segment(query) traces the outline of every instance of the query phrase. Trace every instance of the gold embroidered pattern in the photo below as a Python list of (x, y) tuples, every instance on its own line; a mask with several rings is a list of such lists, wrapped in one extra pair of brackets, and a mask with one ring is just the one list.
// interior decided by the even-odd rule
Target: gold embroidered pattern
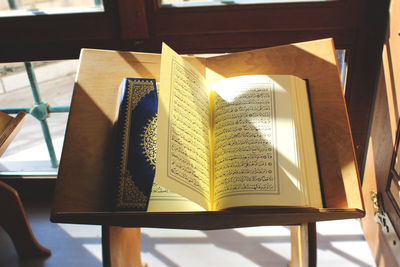
[[(124, 113), (122, 135), (122, 139), (123, 141), (121, 154), (120, 171), (120, 176), (122, 177), (124, 173), (126, 173), (127, 160), (128, 156), (129, 140), (130, 127), (131, 113), (132, 108), (131, 105), (131, 101), (127, 101), (126, 109)], [(128, 87), (126, 93), (128, 99), (132, 99), (132, 89)]]
[(127, 98), (132, 101), (127, 101), (126, 109), (124, 113), (122, 135), (123, 142), (122, 147), (120, 165), (120, 183), (118, 189), (118, 195), (117, 208), (134, 208), (145, 209), (148, 198), (139, 189), (134, 183), (132, 178), (127, 169), (128, 154), (129, 146), (130, 126), (132, 110), (136, 107), (142, 98), (154, 89), (153, 83), (151, 81), (141, 80), (128, 80), (127, 93)]
[(141, 142), (140, 144), (143, 150), (142, 154), (143, 153), (145, 157), (147, 162), (151, 165), (154, 170), (156, 166), (156, 150), (157, 138), (156, 134), (157, 124), (157, 117), (158, 119), (157, 113), (153, 118), (148, 121), (141, 136), (142, 137)]
[(129, 89), (133, 91), (132, 100), (132, 109), (136, 108), (137, 105), (144, 96), (151, 92), (154, 88), (153, 84), (151, 81), (139, 80), (141, 81), (135, 80), (128, 80), (128, 85)]
[(119, 195), (118, 200), (118, 206), (120, 207), (140, 209), (145, 209), (146, 207), (147, 199), (148, 199), (137, 187), (134, 183), (133, 180), (132, 176), (127, 172), (124, 176), (121, 177), (120, 184), (120, 193), (122, 189), (122, 196), (121, 194)]

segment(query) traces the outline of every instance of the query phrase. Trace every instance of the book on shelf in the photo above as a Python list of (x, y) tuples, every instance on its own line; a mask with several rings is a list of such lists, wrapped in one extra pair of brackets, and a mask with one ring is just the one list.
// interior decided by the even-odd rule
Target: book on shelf
[[(121, 153), (121, 162), (127, 162), (119, 166), (117, 209), (160, 211), (195, 211), (206, 210), (211, 211), (242, 207), (272, 207), (277, 206), (322, 208), (322, 198), (310, 107), (306, 81), (297, 77), (288, 75), (267, 75), (263, 73), (225, 78), (207, 67), (207, 59), (202, 58), (196, 67), (163, 43), (162, 49), (159, 91), (157, 96), (155, 80), (137, 79), (125, 80), (122, 87), (131, 89), (124, 91), (135, 95), (129, 103), (137, 103), (127, 109), (122, 103), (120, 109), (120, 118), (124, 117), (125, 129), (135, 129), (135, 123), (141, 126), (139, 131), (120, 135), (119, 147), (124, 147), (128, 154)], [(136, 109), (150, 105), (148, 114), (139, 118)], [(134, 162), (133, 157), (128, 159), (129, 153), (138, 154), (141, 159)], [(140, 167), (124, 173), (131, 164)], [(125, 119), (128, 110), (132, 117)], [(146, 87), (146, 83), (151, 83), (151, 87)]]

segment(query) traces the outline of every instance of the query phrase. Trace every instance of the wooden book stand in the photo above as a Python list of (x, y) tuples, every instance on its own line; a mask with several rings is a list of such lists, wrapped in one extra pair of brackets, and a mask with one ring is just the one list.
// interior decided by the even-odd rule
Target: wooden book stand
[(0, 113), (0, 157), (5, 152), (7, 148), (20, 130), (24, 122), (26, 113), (20, 112), (15, 118), (5, 113), (1, 112)]
[[(233, 54), (206, 66), (214, 71), (226, 77), (250, 74), (291, 74), (308, 79), (310, 87), (310, 95), (321, 178), (323, 186), (326, 208), (321, 209), (303, 208), (286, 208), (276, 209), (270, 208), (208, 212), (113, 212), (111, 207), (112, 175), (112, 135), (118, 107), (118, 87), (124, 77), (154, 78), (159, 82), (160, 68), (160, 54), (91, 50), (83, 49), (80, 60), (80, 66), (74, 91), (56, 188), (51, 218), (53, 222), (85, 224), (97, 224), (103, 226), (103, 254), (104, 266), (141, 266), (140, 249), (140, 227), (178, 228), (183, 229), (217, 229), (264, 225), (292, 225), (292, 266), (316, 265), (316, 221), (352, 218), (361, 218), (364, 214), (364, 206), (360, 191), (360, 183), (346, 108), (332, 39), (326, 39)], [(194, 65), (201, 64), (201, 60), (194, 57), (186, 57)]]
[[(9, 235), (13, 242), (19, 256), (19, 257), (23, 258), (39, 256), (49, 256), (51, 251), (39, 244), (33, 234), (31, 229), (21, 201), (16, 190), (4, 183), (0, 181), (0, 209), (1, 213), (0, 220), (0, 224)], [(4, 153), (8, 146), (22, 127), (26, 113), (20, 112), (15, 118), (0, 111), (0, 156)]]

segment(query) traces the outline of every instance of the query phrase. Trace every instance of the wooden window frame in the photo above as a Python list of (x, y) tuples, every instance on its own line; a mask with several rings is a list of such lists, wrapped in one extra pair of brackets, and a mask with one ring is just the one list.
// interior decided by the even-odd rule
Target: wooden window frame
[(192, 7), (173, 7), (161, 6), (157, 0), (104, 0), (105, 12), (92, 13), (0, 18), (0, 31), (5, 37), (0, 46), (0, 62), (36, 59), (78, 58), (80, 47), (108, 48), (126, 50), (136, 50), (152, 52), (159, 51), (161, 42), (166, 41), (178, 51), (190, 53), (199, 52), (217, 52), (236, 51), (329, 37), (333, 37), (338, 48), (349, 48), (354, 42), (356, 32), (362, 20), (362, 0), (341, 0), (321, 2), (239, 5)]
[(230, 52), (278, 45), (323, 38), (332, 37), (338, 49), (346, 49), (349, 53), (349, 62), (345, 96), (347, 103), (358, 163), (361, 173), (363, 169), (366, 139), (368, 135), (372, 102), (375, 90), (387, 15), (390, 0), (341, 0), (322, 2), (288, 3), (191, 7), (173, 7), (161, 6), (158, 0), (104, 0), (105, 11), (100, 13), (92, 13), (23, 17), (0, 18), (0, 31), (3, 37), (0, 43), (0, 62), (77, 58), (82, 47), (151, 52), (160, 52), (161, 42), (166, 42), (180, 53), (201, 53)]
[(147, 6), (151, 36), (156, 41), (169, 41), (173, 47), (181, 52), (218, 52), (233, 51), (278, 45), (293, 42), (330, 37), (334, 37), (338, 46), (344, 48), (354, 43), (354, 31), (358, 28), (362, 11), (357, 8), (356, 1), (342, 0), (337, 1), (321, 2), (244, 5), (192, 7), (162, 7), (157, 1), (149, 2)]
[(10, 17), (0, 17), (0, 32), (2, 35), (2, 40), (0, 44), (0, 62), (20, 61), (54, 59), (77, 58), (76, 50), (78, 46), (93, 46), (100, 42), (112, 41), (118, 39), (120, 35), (120, 28), (118, 14), (118, 6), (115, 5), (113, 0), (103, 0), (104, 8), (104, 12), (88, 12), (67, 14), (41, 15)]

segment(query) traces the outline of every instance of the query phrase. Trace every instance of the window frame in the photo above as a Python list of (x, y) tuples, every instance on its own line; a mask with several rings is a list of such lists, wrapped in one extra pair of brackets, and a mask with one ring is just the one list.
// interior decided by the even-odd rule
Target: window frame
[(74, 47), (84, 45), (92, 45), (101, 40), (114, 40), (120, 37), (120, 28), (118, 14), (118, 9), (113, 0), (103, 0), (104, 11), (96, 12), (88, 12), (64, 14), (53, 14), (49, 15), (43, 14), (28, 16), (4, 17), (0, 17), (0, 33), (5, 37), (0, 44), (0, 62), (9, 62), (53, 59), (78, 58)]
[(76, 14), (0, 18), (0, 32), (8, 38), (0, 43), (0, 62), (78, 58), (81, 47), (150, 52), (159, 52), (163, 41), (167, 43), (180, 53), (200, 53), (231, 52), (323, 38), (333, 38), (337, 49), (346, 49), (349, 55), (348, 70), (345, 93), (359, 168), (362, 173), (373, 99), (376, 85), (385, 28), (390, 0), (340, 0), (324, 2), (286, 3), (193, 7), (181, 7), (161, 6), (159, 0), (103, 0), (105, 12)]
[(329, 37), (333, 37), (338, 48), (349, 48), (354, 42), (354, 36), (361, 22), (362, 9), (360, 4), (364, 0), (340, 0), (324, 2), (286, 3), (192, 7), (178, 7), (162, 6), (158, 0), (104, 0), (104, 12), (13, 17), (0, 18), (0, 30), (6, 38), (0, 45), (0, 61), (42, 60), (51, 59), (78, 58), (80, 47), (104, 48), (153, 52), (159, 52), (162, 41), (166, 41), (178, 51), (190, 53), (199, 52), (225, 52), (256, 48)]

